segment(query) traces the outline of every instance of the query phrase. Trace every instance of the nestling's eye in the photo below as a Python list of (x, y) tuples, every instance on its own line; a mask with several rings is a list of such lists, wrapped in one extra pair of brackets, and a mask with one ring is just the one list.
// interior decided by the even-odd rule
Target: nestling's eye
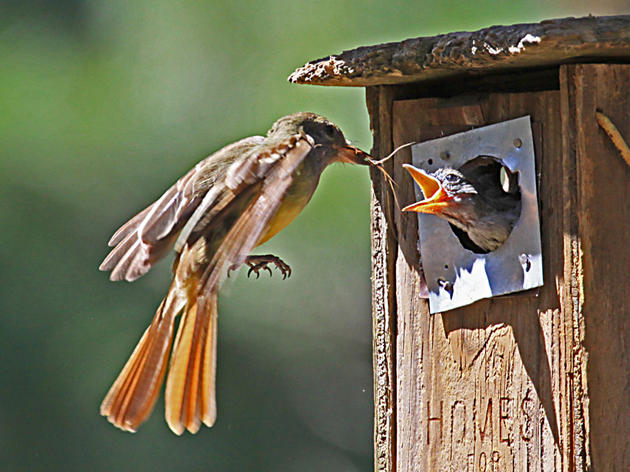
[(455, 174), (447, 174), (445, 177), (446, 181), (450, 182), (451, 183), (456, 183), (460, 181), (460, 177)]
[(325, 128), (325, 134), (329, 137), (333, 137), (335, 133), (335, 128), (331, 125), (327, 125)]

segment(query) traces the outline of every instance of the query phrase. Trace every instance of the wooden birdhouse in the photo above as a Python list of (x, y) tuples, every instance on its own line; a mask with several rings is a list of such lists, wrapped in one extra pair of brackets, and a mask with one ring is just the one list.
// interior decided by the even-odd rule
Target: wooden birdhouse
[[(303, 84), (365, 87), (374, 140), (372, 155), (379, 160), (404, 143), (431, 144), (404, 148), (382, 165), (395, 182), (396, 198), (384, 173), (372, 168), (372, 264), (375, 466), (377, 471), (629, 471), (630, 463), (630, 160), (626, 162), (630, 137), (630, 16), (554, 20), (419, 38), (352, 50), (310, 63), (295, 71), (289, 80)], [(510, 158), (526, 147), (524, 136), (532, 142), (531, 164), (534, 195), (524, 181), (525, 171), (517, 169), (516, 187), (533, 202), (536, 220), (520, 218), (509, 239), (520, 225), (528, 225), (532, 235), (521, 242), (532, 246), (521, 254), (521, 267), (495, 250), (495, 274), (488, 290), (469, 285), (448, 286), (450, 276), (455, 281), (467, 274), (466, 267), (447, 268), (444, 280), (423, 270), (423, 224), (416, 213), (400, 212), (401, 207), (419, 201), (418, 189), (402, 164), (455, 168), (478, 157), (492, 159), (508, 170)], [(444, 245), (434, 245), (429, 257), (434, 261), (457, 261), (445, 246), (475, 254), (445, 226)], [(475, 139), (489, 150), (471, 150), (465, 141), (439, 141), (484, 129), (490, 125), (502, 125)], [(440, 297), (472, 296), (470, 302), (432, 310), (424, 292)], [(503, 283), (502, 270), (512, 263), (517, 273), (515, 290), (493, 291), (491, 285)], [(527, 286), (525, 272), (534, 266), (535, 238), (540, 244), (539, 276)], [(488, 255), (473, 255), (474, 259), (490, 265)], [(504, 126), (520, 119), (518, 130)]]

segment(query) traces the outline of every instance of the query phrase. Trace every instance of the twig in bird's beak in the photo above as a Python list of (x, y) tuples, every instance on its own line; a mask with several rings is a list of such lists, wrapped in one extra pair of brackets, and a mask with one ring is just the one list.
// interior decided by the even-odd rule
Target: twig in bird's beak
[(411, 142), (402, 145), (393, 150), (389, 155), (384, 158), (377, 160), (371, 158), (366, 158), (366, 161), (371, 165), (377, 168), (385, 177), (391, 190), (396, 206), (400, 211), (400, 205), (398, 201), (397, 194), (395, 189), (396, 183), (383, 167), (383, 164), (392, 157), (400, 150), (412, 145), (416, 142)]
[(400, 210), (400, 205), (397, 198), (397, 194), (395, 189), (394, 186), (397, 185), (395, 181), (393, 179), (382, 166), (381, 164), (371, 164), (375, 167), (385, 176), (386, 180), (388, 183), (394, 199), (396, 205), (399, 210)]
[(628, 145), (617, 128), (605, 114), (599, 111), (596, 111), (596, 118), (599, 125), (606, 133), (612, 141), (613, 145), (617, 148), (625, 162), (630, 166), (630, 149)]
[(405, 148), (413, 145), (417, 143), (415, 142), (410, 142), (402, 145), (393, 150), (388, 156), (379, 160), (375, 160), (371, 158), (368, 159), (369, 162), (374, 165), (379, 166), (392, 157), (399, 151)]

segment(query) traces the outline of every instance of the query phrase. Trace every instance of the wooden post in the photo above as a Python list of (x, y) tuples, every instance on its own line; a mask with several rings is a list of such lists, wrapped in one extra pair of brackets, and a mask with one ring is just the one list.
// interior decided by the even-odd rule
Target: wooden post
[[(416, 215), (401, 213), (382, 174), (372, 170), (372, 287), (374, 340), (375, 470), (388, 472), (433, 471), (630, 471), (630, 188), (630, 168), (596, 120), (596, 112), (602, 112), (618, 129), (620, 136), (630, 143), (630, 65), (613, 62), (630, 62), (630, 16), (560, 20), (424, 38), (354, 50), (309, 64), (292, 75), (293, 81), (337, 85), (366, 85), (375, 156), (382, 157), (401, 144), (431, 139), (523, 116), (531, 116), (535, 150), (545, 286), (522, 293), (479, 301), (466, 307), (430, 316), (427, 301), (419, 297), (420, 273)], [(413, 183), (400, 164), (411, 162), (411, 152), (406, 148), (386, 165), (396, 183), (400, 206), (415, 202)], [(600, 63), (580, 63), (583, 55), (600, 58)]]

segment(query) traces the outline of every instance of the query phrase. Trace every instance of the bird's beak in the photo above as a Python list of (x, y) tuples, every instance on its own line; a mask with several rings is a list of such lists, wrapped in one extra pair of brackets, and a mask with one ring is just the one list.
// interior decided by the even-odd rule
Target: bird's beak
[(404, 207), (401, 211), (411, 211), (432, 214), (440, 214), (445, 207), (449, 205), (452, 197), (448, 195), (438, 180), (409, 164), (403, 164), (414, 180), (420, 186), (425, 198), (419, 202)]
[(346, 146), (338, 147), (337, 150), (337, 155), (340, 162), (355, 164), (368, 165), (371, 156), (360, 149), (347, 142)]

